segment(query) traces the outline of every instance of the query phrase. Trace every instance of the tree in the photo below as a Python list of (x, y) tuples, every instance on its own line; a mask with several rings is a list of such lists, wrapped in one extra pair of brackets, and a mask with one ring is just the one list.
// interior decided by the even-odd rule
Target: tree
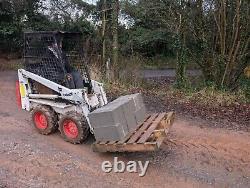
[(190, 54), (201, 68), (205, 77), (206, 81), (215, 83), (216, 87), (223, 87), (233, 89), (237, 88), (239, 79), (243, 72), (249, 61), (249, 8), (250, 4), (248, 1), (234, 0), (227, 0), (208, 2), (204, 0), (197, 0), (192, 5), (195, 10), (190, 16), (190, 20), (192, 28), (192, 40), (194, 41), (194, 45), (190, 50)]
[[(186, 84), (187, 80), (186, 79), (187, 50), (187, 46), (188, 24), (188, 10), (187, 1), (183, 0), (174, 1), (166, 0), (161, 1), (159, 0), (155, 1), (145, 0), (139, 0), (135, 3), (130, 1), (126, 1), (125, 6), (125, 13), (130, 15), (134, 20), (134, 24), (133, 28), (140, 32), (138, 37), (134, 34), (132, 40), (140, 43), (132, 46), (140, 46), (140, 51), (149, 50), (153, 56), (160, 53), (167, 56), (171, 56), (176, 58), (177, 66), (176, 64), (177, 72), (177, 86), (182, 87)], [(150, 56), (150, 53), (146, 53)], [(135, 36), (137, 37), (135, 40)]]
[(34, 29), (39, 26), (43, 25), (42, 23), (48, 21), (45, 16), (40, 13), (38, 10), (42, 8), (41, 1), (39, 0), (16, 0), (18, 1), (10, 0), (3, 0), (0, 4), (0, 13), (1, 17), (0, 24), (0, 37), (1, 45), (2, 49), (0, 49), (2, 51), (10, 52), (20, 50), (20, 48), (22, 44), (22, 32), (26, 29)]
[[(223, 87), (233, 89), (237, 88), (239, 79), (243, 73), (247, 65), (249, 65), (249, 27), (250, 19), (249, 14), (250, 2), (245, 0), (216, 0), (212, 1), (204, 0), (158, 0), (154, 1), (144, 0), (139, 0), (135, 1), (127, 0), (123, 11), (135, 22), (130, 30), (132, 37), (130, 40), (133, 44), (133, 50), (137, 50), (140, 53), (149, 50), (146, 54), (151, 54), (156, 48), (158, 53), (167, 55), (166, 51), (160, 50), (163, 48), (160, 44), (168, 41), (164, 48), (170, 48), (176, 57), (177, 61), (177, 82), (181, 87), (185, 81), (185, 70), (186, 64), (190, 61), (194, 62), (199, 66), (202, 71), (207, 84), (213, 84), (219, 88)], [(169, 34), (159, 38), (153, 37), (149, 40), (145, 36), (159, 36), (157, 31), (160, 29)], [(152, 48), (147, 44), (157, 44)]]
[[(102, 66), (105, 67), (107, 59), (106, 58), (106, 33), (107, 17), (107, 4), (106, 0), (103, 0), (102, 13)], [(106, 68), (109, 69), (109, 67)], [(107, 69), (106, 71), (108, 71)]]
[[(112, 61), (113, 67), (117, 68), (118, 66), (119, 47), (118, 40), (118, 23), (119, 7), (119, 0), (113, 0), (112, 7), (113, 12), (112, 13), (112, 33), (113, 37), (112, 48)], [(115, 73), (118, 73), (118, 71), (115, 71)], [(114, 76), (118, 77), (117, 74)]]
[(41, 0), (4, 0), (0, 2), (0, 13), (1, 17), (0, 24), (0, 35), (1, 51), (12, 52), (21, 52), (23, 33), (25, 31), (35, 31), (58, 30), (63, 30), (80, 32), (86, 34), (83, 36), (89, 36), (95, 34), (94, 27), (86, 18), (92, 13), (94, 6), (83, 2), (80, 0), (72, 0), (68, 1), (60, 0), (49, 1)]

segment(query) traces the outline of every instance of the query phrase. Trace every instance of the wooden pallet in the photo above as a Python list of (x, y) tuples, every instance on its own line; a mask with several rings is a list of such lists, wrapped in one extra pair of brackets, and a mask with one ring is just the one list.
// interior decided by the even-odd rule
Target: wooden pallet
[(173, 123), (174, 119), (174, 114), (175, 113), (172, 112), (168, 113), (161, 113), (149, 115), (145, 120), (144, 122), (139, 125), (138, 126), (136, 130), (130, 133), (123, 139), (119, 141), (96, 142), (92, 145), (92, 147), (93, 151), (98, 152), (135, 152), (154, 151), (160, 148), (161, 145), (167, 135), (168, 132)]

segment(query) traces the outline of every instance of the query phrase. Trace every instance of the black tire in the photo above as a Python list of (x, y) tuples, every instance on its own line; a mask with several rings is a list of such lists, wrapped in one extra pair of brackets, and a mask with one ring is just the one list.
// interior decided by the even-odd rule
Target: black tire
[[(61, 133), (61, 135), (64, 140), (73, 144), (79, 144), (83, 142), (88, 138), (89, 134), (90, 133), (88, 124), (86, 119), (82, 114), (74, 113), (76, 112), (71, 112), (64, 115), (63, 114), (59, 121), (59, 129)], [(77, 134), (75, 134), (75, 131), (67, 130), (68, 124), (73, 122), (74, 129), (77, 129)], [(74, 132), (73, 133), (73, 134), (70, 133)]]
[[(36, 129), (40, 134), (47, 135), (52, 133), (56, 131), (58, 127), (57, 124), (57, 115), (54, 110), (53, 111), (50, 107), (42, 105), (39, 105), (33, 109), (32, 112), (32, 118), (33, 124)], [(44, 120), (46, 120), (46, 126), (40, 126), (39, 123), (38, 118), (39, 115), (43, 115)]]

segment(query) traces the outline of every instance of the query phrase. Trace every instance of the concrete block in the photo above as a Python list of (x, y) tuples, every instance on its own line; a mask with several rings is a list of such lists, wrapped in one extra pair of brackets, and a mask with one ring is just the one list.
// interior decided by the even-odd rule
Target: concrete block
[(141, 107), (139, 110), (135, 111), (135, 116), (137, 124), (138, 124), (142, 123), (145, 119), (147, 115), (146, 108), (145, 107)]
[(125, 137), (127, 134), (127, 130), (124, 130), (124, 127), (121, 125), (115, 125), (117, 126), (100, 127), (94, 129), (94, 135), (97, 141), (118, 141)]
[(127, 99), (125, 100), (124, 101), (124, 105), (122, 106), (124, 115), (126, 120), (128, 131), (130, 132), (135, 130), (137, 126), (137, 123), (136, 118), (134, 114), (135, 110), (134, 102), (132, 100), (128, 99)]
[(142, 94), (138, 93), (137, 94), (127, 95), (120, 97), (122, 99), (131, 99), (135, 102), (134, 103), (136, 110), (138, 110), (143, 107), (145, 108), (145, 105), (143, 99)]
[(115, 100), (103, 107), (96, 110), (89, 114), (89, 119), (91, 124), (94, 129), (95, 138), (99, 141), (111, 141), (120, 140), (128, 134), (129, 132), (134, 131), (139, 123), (143, 122), (146, 116), (146, 111), (141, 94), (135, 94), (131, 95), (123, 96)]
[[(96, 110), (89, 114), (89, 118), (91, 125), (94, 129), (94, 134), (97, 140), (100, 141), (107, 141), (120, 140), (129, 133), (128, 126), (129, 123), (132, 127), (133, 121), (133, 114), (130, 115), (129, 111), (133, 111), (134, 109), (133, 103), (132, 103), (127, 100), (116, 100), (112, 102), (103, 107)], [(136, 121), (134, 117), (134, 121), (136, 125)]]
[(123, 103), (123, 106), (122, 106), (124, 114), (126, 119), (128, 130), (129, 132), (134, 131), (137, 127), (138, 123), (137, 123), (135, 114), (136, 110), (135, 104), (132, 98), (127, 96), (122, 96), (115, 100), (121, 103)]
[(146, 109), (145, 104), (144, 104), (142, 95), (139, 93), (136, 94), (128, 95), (120, 97), (122, 99), (127, 99), (127, 100), (131, 99), (134, 103), (135, 109), (134, 113), (137, 123), (138, 124), (139, 124), (145, 120), (147, 112), (146, 113)]
[(126, 126), (126, 120), (123, 111), (122, 105), (119, 103), (115, 102), (111, 102), (105, 106), (94, 111), (90, 113), (88, 117), (93, 128), (103, 127), (114, 126), (119, 124), (123, 126)]
[(121, 106), (125, 118), (128, 131), (130, 132), (135, 130), (137, 126), (137, 123), (135, 115), (136, 108), (134, 103), (132, 99), (127, 97), (119, 97), (119, 98), (113, 101), (112, 104), (112, 105), (116, 106)]

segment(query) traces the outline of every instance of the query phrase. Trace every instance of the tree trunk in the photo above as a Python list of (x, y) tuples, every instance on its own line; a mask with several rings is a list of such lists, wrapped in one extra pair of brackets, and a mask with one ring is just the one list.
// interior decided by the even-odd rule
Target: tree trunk
[(177, 86), (178, 87), (182, 88), (186, 86), (187, 81), (186, 76), (186, 60), (187, 56), (186, 51), (186, 38), (185, 33), (181, 33), (180, 35), (180, 39), (181, 45), (180, 49), (177, 53), (177, 68), (176, 72)]
[(112, 11), (113, 9), (112, 18), (112, 33), (113, 37), (112, 52), (112, 61), (113, 67), (115, 78), (117, 78), (119, 77), (118, 60), (119, 52), (118, 35), (118, 24), (119, 6), (119, 0), (113, 0), (112, 5)]
[[(102, 63), (101, 68), (102, 66), (102, 72), (105, 69), (106, 65), (106, 0), (103, 0), (102, 15)], [(107, 71), (106, 69), (105, 71)]]
[[(186, 54), (186, 38), (184, 22), (183, 14), (181, 11), (179, 14), (179, 25), (177, 29), (177, 32), (179, 43), (180, 44), (179, 49), (177, 53), (177, 62), (176, 73), (177, 87), (182, 88), (186, 86)], [(183, 3), (181, 0), (181, 5), (182, 7)], [(185, 8), (182, 8), (182, 10), (183, 12)]]

